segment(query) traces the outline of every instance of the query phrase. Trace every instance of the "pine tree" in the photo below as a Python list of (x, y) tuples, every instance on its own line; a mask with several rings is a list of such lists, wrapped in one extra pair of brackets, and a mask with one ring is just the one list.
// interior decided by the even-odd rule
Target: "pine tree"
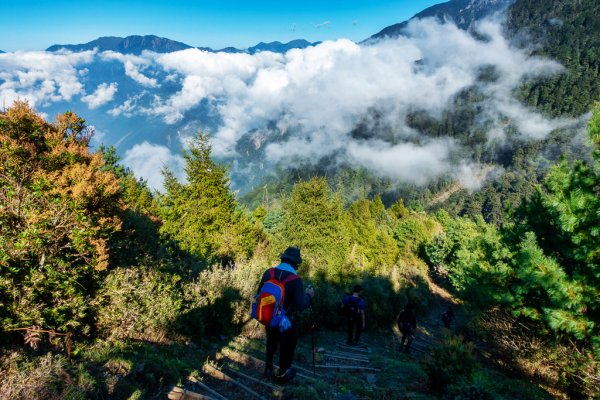
[(209, 264), (215, 262), (227, 263), (241, 256), (248, 256), (256, 242), (254, 230), (246, 215), (239, 207), (229, 187), (228, 169), (224, 166), (216, 163), (211, 159), (211, 148), (208, 135), (200, 133), (191, 143), (189, 149), (184, 152), (186, 182), (181, 184), (170, 170), (163, 170), (166, 193), (160, 197), (162, 223), (161, 233), (174, 240), (181, 249)]
[(300, 247), (305, 261), (312, 273), (319, 270), (328, 276), (337, 280), (341, 277), (348, 268), (347, 264), (350, 244), (350, 226), (340, 198), (332, 192), (324, 178), (313, 178), (309, 180), (296, 183), (290, 195), (282, 203), (283, 217), (276, 234), (277, 245), (283, 250), (287, 245), (295, 245)]

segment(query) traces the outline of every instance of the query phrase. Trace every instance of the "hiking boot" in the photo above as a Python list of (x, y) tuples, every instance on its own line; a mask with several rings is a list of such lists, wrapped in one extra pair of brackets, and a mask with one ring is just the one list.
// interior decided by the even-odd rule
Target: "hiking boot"
[(289, 369), (285, 371), (285, 373), (278, 376), (277, 378), (277, 382), (281, 384), (284, 384), (292, 380), (296, 375), (296, 369), (294, 368), (289, 368)]
[(275, 378), (275, 373), (274, 375), (273, 367), (272, 363), (266, 363), (264, 371), (263, 376), (266, 380), (271, 380)]

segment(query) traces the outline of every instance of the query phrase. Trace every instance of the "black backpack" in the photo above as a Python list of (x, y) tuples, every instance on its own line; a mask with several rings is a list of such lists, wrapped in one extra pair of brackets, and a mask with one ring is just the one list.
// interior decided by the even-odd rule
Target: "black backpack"
[(361, 310), (360, 310), (359, 306), (360, 302), (360, 298), (352, 296), (348, 296), (350, 297), (346, 303), (345, 302), (343, 307), (344, 315), (348, 317), (354, 317), (360, 315)]
[(453, 313), (451, 311), (447, 311), (443, 313), (441, 317), (442, 320), (445, 325), (449, 325), (451, 322), (453, 317)]

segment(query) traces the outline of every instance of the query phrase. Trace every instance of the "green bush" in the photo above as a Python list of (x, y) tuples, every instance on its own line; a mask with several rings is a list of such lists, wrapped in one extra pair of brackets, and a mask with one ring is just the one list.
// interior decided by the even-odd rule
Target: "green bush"
[(0, 399), (42, 399), (46, 400), (51, 399), (82, 399), (89, 398), (90, 383), (83, 379), (64, 379), (68, 369), (68, 361), (62, 356), (49, 353), (43, 356), (31, 358), (21, 353), (13, 352), (0, 355)]
[(101, 335), (115, 339), (123, 339), (127, 338), (157, 342), (165, 341), (171, 334), (171, 326), (180, 314), (182, 306), (182, 298), (180, 288), (180, 277), (145, 267), (121, 268), (111, 271), (105, 279), (94, 302), (96, 308), (97, 326)]
[(250, 318), (250, 305), (263, 272), (271, 266), (258, 257), (249, 262), (231, 267), (213, 267), (201, 272), (197, 279), (183, 284), (183, 301), (185, 305), (178, 320), (178, 332), (199, 342), (206, 338), (237, 333)]
[(488, 377), (482, 371), (477, 371), (470, 376), (458, 378), (458, 381), (449, 385), (447, 392), (452, 400), (491, 400), (495, 398), (493, 391), (493, 384), (490, 382)]
[(429, 357), (423, 361), (422, 365), (424, 370), (428, 376), (431, 388), (437, 391), (442, 391), (452, 384), (466, 379), (470, 379), (472, 374), (478, 367), (476, 359), (473, 352), (473, 344), (469, 342), (465, 342), (462, 337), (449, 334), (442, 342), (433, 346)]

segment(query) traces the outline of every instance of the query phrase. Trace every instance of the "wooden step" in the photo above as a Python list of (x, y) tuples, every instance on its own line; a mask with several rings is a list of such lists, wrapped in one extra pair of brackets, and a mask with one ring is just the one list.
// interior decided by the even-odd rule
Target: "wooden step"
[(336, 346), (341, 348), (345, 350), (346, 351), (351, 351), (363, 354), (370, 354), (371, 350), (367, 347), (361, 346), (350, 346), (344, 343), (336, 343)]
[(266, 387), (276, 392), (280, 392), (282, 391), (282, 387), (270, 383), (263, 379), (262, 380), (243, 373), (242, 372), (235, 369), (230, 366), (228, 366), (227, 371), (232, 374), (236, 375)]
[(231, 377), (209, 363), (205, 363), (203, 367), (203, 372), (213, 377), (233, 384), (247, 393), (251, 395), (260, 400), (267, 400), (267, 399), (247, 386), (243, 384), (237, 380), (232, 378)]
[(217, 400), (217, 398), (203, 395), (198, 393), (175, 386), (171, 390), (167, 395), (168, 400)]
[(341, 372), (362, 372), (366, 371), (375, 372), (381, 372), (381, 369), (374, 368), (370, 367), (357, 366), (339, 365), (316, 365), (316, 368), (329, 370), (333, 370)]
[[(232, 357), (233, 361), (240, 360), (247, 360), (244, 362), (252, 361), (260, 364), (264, 367), (265, 362), (251, 355), (244, 353), (242, 353), (236, 350), (227, 347), (222, 349), (222, 352)], [(301, 367), (295, 366), (294, 367), (297, 371), (297, 376), (305, 379), (313, 381), (315, 380), (314, 376), (323, 377), (323, 375), (319, 374), (313, 374), (313, 372)], [(279, 367), (274, 364), (275, 369)]]
[(329, 355), (333, 355), (337, 356), (348, 357), (366, 361), (370, 361), (370, 359), (368, 356), (356, 353), (338, 351), (336, 350), (331, 351), (325, 350), (326, 351), (322, 354)]
[(367, 359), (354, 358), (352, 357), (337, 355), (333, 353), (322, 353), (324, 357), (347, 361), (350, 361), (360, 363), (364, 363), (368, 364), (370, 361)]
[(199, 381), (195, 378), (191, 376), (188, 379), (188, 381), (197, 386), (201, 388), (205, 391), (211, 394), (215, 399), (220, 400), (228, 400), (227, 398), (218, 392), (202, 382)]

